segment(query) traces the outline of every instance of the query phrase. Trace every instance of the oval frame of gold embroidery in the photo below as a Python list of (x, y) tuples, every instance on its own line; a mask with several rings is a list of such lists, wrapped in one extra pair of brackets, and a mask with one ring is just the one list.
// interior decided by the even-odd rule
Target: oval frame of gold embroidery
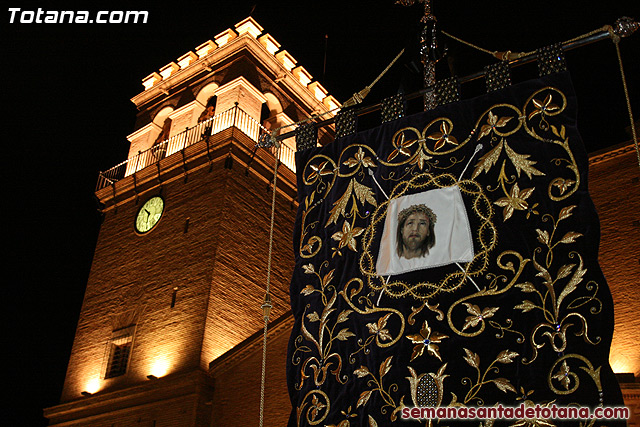
[[(409, 295), (420, 301), (426, 301), (442, 292), (453, 292), (464, 284), (467, 276), (478, 277), (489, 267), (489, 253), (496, 247), (497, 237), (497, 230), (492, 221), (494, 211), (490, 201), (484, 192), (480, 184), (473, 180), (466, 180), (458, 181), (452, 174), (445, 174), (436, 176), (425, 173), (416, 176), (411, 180), (399, 183), (394, 189), (389, 200), (381, 204), (372, 215), (371, 222), (363, 234), (362, 242), (363, 250), (360, 260), (360, 268), (367, 281), (368, 286), (375, 291), (384, 290), (389, 296), (397, 298)], [(376, 254), (372, 254), (372, 244), (376, 239), (377, 233), (381, 233), (390, 201), (404, 195), (411, 190), (426, 191), (430, 189), (450, 187), (456, 184), (460, 189), (462, 194), (472, 198), (472, 210), (480, 221), (480, 225), (474, 232), (474, 238), (481, 248), (476, 253), (472, 261), (465, 265), (464, 272), (458, 270), (448, 274), (436, 282), (425, 281), (414, 284), (407, 283), (400, 280), (391, 280), (387, 283), (386, 279), (376, 273)]]

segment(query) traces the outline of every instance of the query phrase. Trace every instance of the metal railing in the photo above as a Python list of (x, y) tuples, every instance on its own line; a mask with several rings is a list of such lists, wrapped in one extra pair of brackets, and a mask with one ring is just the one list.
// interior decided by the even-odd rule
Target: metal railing
[[(257, 143), (260, 135), (269, 131), (237, 105), (212, 117), (165, 140), (109, 169), (99, 173), (96, 190), (102, 189), (127, 176), (158, 162), (162, 159), (173, 154), (210, 136), (232, 127), (239, 129), (252, 140)], [(285, 143), (281, 145), (279, 160), (291, 170), (295, 172), (295, 150)], [(275, 156), (276, 152), (275, 147), (268, 150)]]

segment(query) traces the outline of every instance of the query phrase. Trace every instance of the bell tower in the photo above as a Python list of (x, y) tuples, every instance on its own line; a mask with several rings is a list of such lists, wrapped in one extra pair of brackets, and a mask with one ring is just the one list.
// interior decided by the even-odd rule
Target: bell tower
[[(285, 378), (286, 347), (291, 323), (288, 291), (293, 261), (291, 238), (296, 207), (295, 142), (292, 137), (282, 142), (278, 160), (274, 150), (256, 147), (260, 136), (318, 113), (330, 114), (339, 104), (285, 49), (252, 18), (247, 18), (142, 79), (144, 90), (131, 99), (139, 110), (135, 131), (128, 136), (130, 147), (128, 159), (99, 175), (96, 193), (104, 217), (79, 319), (60, 404), (44, 411), (51, 425), (242, 426), (258, 422), (262, 327), (262, 302), (266, 277), (272, 192), (276, 194), (271, 296), (273, 305), (269, 336), (272, 340), (267, 361), (269, 398), (265, 410), (266, 425), (284, 425), (290, 411)], [(332, 139), (332, 130), (325, 128), (318, 137), (321, 143)], [(271, 186), (276, 162), (279, 168), (276, 189)]]

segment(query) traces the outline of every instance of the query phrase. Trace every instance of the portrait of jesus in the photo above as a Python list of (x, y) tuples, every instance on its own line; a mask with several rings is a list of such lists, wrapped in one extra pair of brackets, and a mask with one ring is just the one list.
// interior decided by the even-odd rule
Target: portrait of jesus
[(376, 262), (376, 273), (383, 276), (395, 275), (417, 270), (444, 266), (449, 264), (471, 262), (474, 256), (473, 244), (471, 230), (463, 198), (459, 188), (455, 186), (433, 189), (418, 193), (403, 195), (390, 200), (386, 209), (384, 224)]
[(436, 241), (435, 230), (435, 224), (437, 220), (437, 216), (430, 208), (423, 204), (416, 204), (402, 210), (398, 216), (396, 243), (398, 257), (409, 259), (423, 257), (429, 254), (429, 250), (434, 246)]

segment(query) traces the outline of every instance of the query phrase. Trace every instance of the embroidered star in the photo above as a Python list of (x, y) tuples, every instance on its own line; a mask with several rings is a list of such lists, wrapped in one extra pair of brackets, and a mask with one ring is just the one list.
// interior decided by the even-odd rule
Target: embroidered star
[(343, 224), (342, 231), (335, 232), (332, 236), (333, 240), (339, 241), (338, 245), (338, 249), (341, 249), (346, 246), (353, 251), (357, 251), (357, 243), (355, 238), (359, 236), (365, 229), (358, 227), (352, 228), (346, 220)]
[(424, 325), (418, 334), (409, 335), (406, 337), (416, 345), (413, 350), (412, 356), (410, 361), (412, 361), (423, 354), (426, 348), (427, 353), (435, 357), (441, 361), (441, 357), (439, 353), (439, 349), (438, 345), (443, 339), (448, 338), (448, 336), (432, 330), (429, 326), (427, 321), (425, 321)]

